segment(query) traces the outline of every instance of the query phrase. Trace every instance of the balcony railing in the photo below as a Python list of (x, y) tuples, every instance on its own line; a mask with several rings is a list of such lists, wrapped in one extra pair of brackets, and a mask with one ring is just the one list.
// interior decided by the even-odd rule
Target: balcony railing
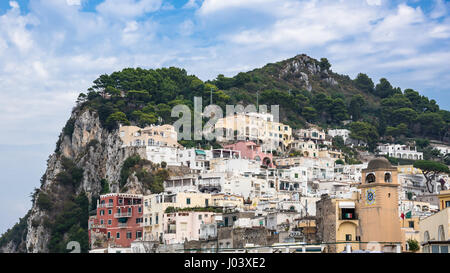
[(121, 228), (127, 228), (128, 227), (127, 223), (118, 223), (118, 227)]
[(118, 213), (114, 214), (115, 219), (116, 218), (131, 217), (132, 217), (132, 213), (130, 212), (126, 212), (128, 213)]
[(97, 207), (102, 208), (109, 208), (113, 207), (113, 203), (106, 203), (102, 204), (98, 204), (100, 205)]

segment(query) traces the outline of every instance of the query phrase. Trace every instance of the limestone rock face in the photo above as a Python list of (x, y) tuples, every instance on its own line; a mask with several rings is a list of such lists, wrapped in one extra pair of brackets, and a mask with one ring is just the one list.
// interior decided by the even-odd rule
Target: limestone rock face
[(312, 77), (318, 77), (322, 79), (322, 81), (333, 86), (338, 85), (338, 83), (335, 79), (331, 77), (329, 70), (322, 70), (318, 63), (313, 59), (306, 55), (302, 54), (297, 56), (293, 58), (289, 61), (282, 67), (280, 71), (279, 78), (289, 79), (290, 81), (294, 81), (300, 84), (304, 88), (309, 91), (312, 91), (312, 84), (311, 86)]
[[(61, 160), (63, 156), (72, 160), (78, 167), (83, 169), (83, 179), (76, 191), (78, 193), (84, 190), (88, 198), (99, 195), (101, 188), (101, 179), (107, 179), (111, 192), (119, 192), (119, 187), (118, 183), (123, 162), (126, 158), (136, 153), (145, 157), (145, 148), (130, 147), (122, 148), (122, 142), (117, 131), (110, 132), (102, 127), (97, 112), (90, 110), (78, 110), (74, 109), (71, 118), (74, 122), (74, 128), (71, 136), (61, 134), (59, 141), (60, 145), (56, 152), (49, 157), (47, 164), (47, 169), (43, 178), (40, 191), (50, 195), (64, 195), (64, 188), (56, 182), (56, 176), (63, 170)], [(26, 240), (26, 251), (35, 253), (48, 252), (48, 244), (50, 240), (50, 231), (44, 226), (44, 219), (50, 217), (49, 212), (40, 209), (34, 201), (27, 223), (28, 229)], [(139, 187), (136, 180), (132, 189), (137, 191)], [(14, 246), (10, 246), (9, 249), (14, 252)]]

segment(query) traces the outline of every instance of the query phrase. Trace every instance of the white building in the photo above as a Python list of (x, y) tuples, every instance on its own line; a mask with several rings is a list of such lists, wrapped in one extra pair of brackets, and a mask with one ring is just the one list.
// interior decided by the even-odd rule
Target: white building
[(282, 169), (278, 170), (280, 179), (279, 182), (279, 191), (297, 191), (303, 194), (307, 194), (308, 169), (307, 167), (299, 166), (295, 166), (287, 169)]
[(350, 134), (350, 130), (346, 129), (331, 129), (329, 130), (328, 131), (328, 135), (332, 137), (341, 136), (344, 141), (345, 144), (347, 140), (348, 139)]
[(445, 145), (431, 144), (431, 145), (434, 149), (439, 150), (442, 155), (446, 155), (450, 153), (450, 146)]
[(189, 149), (179, 150), (177, 159), (180, 165), (189, 167), (193, 172), (198, 173), (203, 172), (209, 169), (209, 161), (211, 158), (211, 151), (191, 148), (192, 149)]
[(146, 150), (147, 160), (157, 164), (161, 164), (162, 162), (166, 162), (168, 166), (179, 166), (181, 165), (178, 161), (177, 157), (178, 149), (177, 147), (163, 146), (146, 146)]
[(164, 182), (164, 188), (165, 192), (175, 193), (179, 192), (194, 191), (198, 191), (198, 187), (197, 182), (198, 175), (194, 174), (187, 174), (189, 175), (179, 176), (173, 176), (168, 179)]
[(406, 145), (394, 144), (382, 144), (384, 145), (380, 145), (376, 148), (380, 151), (379, 154), (382, 155), (387, 155), (390, 157), (405, 159), (416, 160), (422, 160), (423, 158), (423, 153), (421, 152), (417, 152), (416, 147), (412, 148)]

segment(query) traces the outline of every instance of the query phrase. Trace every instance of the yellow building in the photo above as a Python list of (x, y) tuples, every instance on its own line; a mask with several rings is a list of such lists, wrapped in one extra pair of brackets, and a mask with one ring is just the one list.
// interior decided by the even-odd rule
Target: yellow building
[[(398, 193), (398, 175), (397, 168), (393, 167), (386, 158), (377, 158), (369, 162), (367, 169), (362, 169), (362, 184), (358, 185), (361, 192), (358, 204), (358, 211), (360, 224), (361, 240), (361, 248), (367, 250), (376, 247), (378, 251), (391, 252), (399, 252), (402, 243), (402, 239), (399, 218)], [(377, 246), (374, 246), (368, 242), (377, 242)]]
[(401, 174), (414, 175), (418, 174), (422, 174), (422, 171), (420, 169), (416, 168), (412, 165), (399, 165), (398, 167), (397, 165), (398, 173)]
[(211, 202), (212, 201), (211, 194), (191, 192), (178, 192), (180, 193), (170, 194), (165, 193), (148, 195), (143, 197), (144, 201), (143, 222), (142, 224), (143, 228), (143, 238), (147, 241), (154, 241), (159, 240), (161, 235), (163, 232), (163, 217), (164, 213), (168, 207), (179, 208), (207, 207), (212, 205)]
[(323, 196), (322, 199), (316, 202), (317, 230), (317, 237), (321, 242), (326, 244), (326, 248), (325, 251), (331, 253), (340, 253), (344, 251), (347, 245), (351, 246), (352, 251), (359, 250), (360, 248), (359, 231), (359, 218), (356, 209), (357, 197), (346, 199), (332, 199), (327, 196)]
[(215, 125), (215, 130), (222, 129), (224, 133), (223, 137), (218, 137), (218, 141), (236, 140), (251, 140), (257, 142), (257, 144), (261, 144), (263, 151), (275, 150), (279, 148), (285, 149), (292, 141), (292, 131), (291, 127), (279, 122), (275, 122), (272, 114), (266, 113), (257, 113), (254, 112), (250, 113), (239, 113), (231, 116), (227, 116), (218, 120)]
[(124, 146), (157, 146), (178, 147), (182, 146), (177, 142), (178, 135), (173, 125), (165, 125), (157, 126), (153, 125), (143, 128), (135, 126), (121, 126), (119, 130), (120, 136)]
[(212, 206), (219, 207), (242, 208), (244, 207), (244, 199), (242, 196), (238, 195), (228, 194), (222, 193), (218, 193), (216, 194), (212, 194), (211, 196), (212, 202)]
[(344, 159), (345, 157), (343, 156), (341, 151), (328, 149), (323, 149), (319, 151), (319, 157), (321, 158), (325, 158), (340, 159)]
[(290, 148), (301, 152), (304, 157), (310, 157), (315, 158), (319, 157), (319, 146), (314, 141), (310, 140), (305, 140), (302, 139), (298, 140), (291, 141)]
[(450, 243), (450, 190), (441, 191), (439, 197), (440, 211), (433, 215), (421, 220), (419, 224), (420, 228), (420, 236), (423, 253), (449, 253)]

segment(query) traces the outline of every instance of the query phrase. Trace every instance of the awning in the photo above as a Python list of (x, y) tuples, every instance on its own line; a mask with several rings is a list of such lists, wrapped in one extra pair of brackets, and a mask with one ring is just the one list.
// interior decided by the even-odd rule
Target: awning
[(339, 208), (355, 208), (355, 202), (347, 201), (343, 201), (345, 202), (339, 202)]
[(201, 150), (195, 150), (195, 153), (198, 155), (205, 155), (206, 157), (206, 155), (205, 151)]

